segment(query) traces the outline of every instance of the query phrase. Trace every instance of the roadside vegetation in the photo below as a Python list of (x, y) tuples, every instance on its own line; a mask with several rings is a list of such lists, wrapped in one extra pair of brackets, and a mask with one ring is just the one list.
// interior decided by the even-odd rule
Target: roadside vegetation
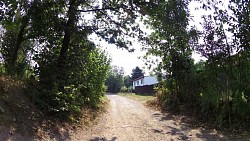
[[(188, 7), (189, 3), (186, 1), (179, 1), (171, 0), (157, 3), (162, 7), (154, 6), (144, 10), (148, 14), (150, 18), (145, 20), (151, 27), (154, 31), (148, 38), (147, 42), (152, 47), (144, 47), (147, 52), (145, 57), (147, 61), (151, 55), (161, 58), (160, 62), (153, 61), (149, 67), (153, 64), (159, 64), (155, 70), (160, 81), (157, 92), (158, 105), (165, 111), (169, 111), (182, 113), (185, 112), (205, 122), (210, 122), (217, 127), (228, 128), (233, 130), (239, 128), (249, 129), (250, 125), (250, 91), (249, 86), (250, 78), (249, 72), (250, 68), (249, 55), (249, 34), (250, 29), (249, 6), (249, 1), (239, 1), (231, 0), (227, 3), (220, 1), (200, 1), (200, 6), (196, 9), (208, 12), (202, 16), (201, 28), (197, 28), (196, 25), (191, 25)], [(192, 52), (196, 52), (206, 59), (195, 64), (191, 56)], [(164, 81), (162, 78), (166, 78)]]
[(116, 66), (112, 66), (108, 74), (106, 81), (105, 80), (106, 90), (108, 92), (115, 93), (122, 92), (124, 93), (128, 93), (133, 91), (132, 86), (132, 82), (133, 80), (142, 76), (144, 76), (144, 73), (142, 69), (141, 69), (137, 66), (133, 69), (131, 75), (125, 75), (124, 69), (121, 67)]
[(95, 107), (91, 107), (87, 106), (82, 107), (81, 114), (78, 118), (71, 122), (67, 121), (61, 122), (63, 121), (52, 116), (46, 116), (34, 103), (27, 95), (25, 92), (25, 83), (19, 80), (13, 79), (11, 76), (1, 75), (0, 78), (0, 127), (1, 131), (0, 135), (0, 139), (4, 140), (5, 139), (11, 140), (16, 138), (19, 139), (30, 140), (28, 139), (51, 140), (55, 140), (66, 139), (66, 136), (64, 139), (64, 135), (68, 134), (76, 129), (81, 126), (87, 127), (92, 125), (96, 123), (98, 118), (107, 110), (109, 101), (106, 97), (102, 97), (99, 102)]
[(154, 94), (143, 94), (129, 93), (118, 93), (118, 95), (126, 97), (132, 99), (142, 102), (145, 102), (152, 101), (156, 99), (156, 95), (155, 97)]
[[(145, 59), (145, 64), (150, 68), (155, 65), (154, 71), (160, 82), (157, 88), (157, 104), (162, 110), (182, 113), (184, 111), (205, 122), (209, 121), (218, 128), (222, 127), (234, 130), (241, 127), (248, 131), (250, 124), (250, 35), (249, 0), (229, 0), (227, 4), (219, 0), (201, 0), (133, 1), (129, 0), (107, 1), (89, 1), (71, 0), (61, 1), (51, 0), (39, 1), (24, 0), (20, 1), (0, 1), (0, 76), (3, 77), (0, 86), (2, 118), (5, 116), (3, 111), (12, 110), (11, 106), (18, 107), (26, 107), (31, 103), (17, 104), (8, 100), (21, 100), (7, 93), (23, 94), (42, 115), (60, 121), (78, 122), (82, 116), (82, 112), (86, 107), (90, 109), (98, 108), (106, 90), (112, 92), (131, 91), (131, 84), (129, 80), (135, 76), (125, 76), (122, 68), (110, 66), (111, 60), (105, 51), (101, 50), (98, 43), (92, 42), (99, 40), (105, 41), (118, 47), (132, 52), (134, 50), (133, 43), (137, 40), (143, 44), (143, 50), (147, 53), (141, 58)], [(205, 11), (199, 29), (192, 21), (189, 6), (193, 1), (201, 4), (194, 9)], [(137, 21), (138, 19), (153, 31), (149, 35), (143, 32), (140, 25)], [(206, 59), (197, 63), (192, 59), (192, 52), (196, 52)], [(13, 80), (14, 85), (5, 85)], [(159, 58), (155, 60), (150, 57), (155, 56)], [(97, 36), (93, 40), (92, 35)], [(134, 95), (130, 97), (141, 97)], [(15, 114), (14, 110), (10, 113)]]

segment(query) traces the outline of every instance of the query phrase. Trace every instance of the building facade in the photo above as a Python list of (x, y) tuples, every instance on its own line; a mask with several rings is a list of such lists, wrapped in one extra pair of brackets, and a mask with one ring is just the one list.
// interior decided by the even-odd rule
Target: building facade
[(143, 76), (141, 77), (140, 77), (136, 79), (133, 80), (133, 90), (137, 93), (153, 93), (154, 90), (153, 89), (154, 85), (158, 84), (158, 81), (156, 76)]

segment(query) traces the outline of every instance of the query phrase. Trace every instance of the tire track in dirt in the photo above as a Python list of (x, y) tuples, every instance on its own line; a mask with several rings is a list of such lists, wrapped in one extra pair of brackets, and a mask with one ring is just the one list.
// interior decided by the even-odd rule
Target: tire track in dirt
[(192, 128), (185, 124), (181, 122), (181, 117), (175, 117), (169, 114), (162, 114), (161, 112), (148, 109), (140, 102), (123, 97), (117, 95), (111, 94), (107, 94), (107, 96), (110, 100), (110, 107), (108, 111), (100, 120), (98, 124), (89, 129), (85, 131), (80, 131), (71, 136), (71, 140), (97, 141), (163, 141), (186, 140), (192, 140), (196, 141), (211, 140), (215, 141), (217, 140), (221, 141), (225, 140), (225, 141), (230, 139), (218, 133), (214, 130), (212, 131), (206, 130), (202, 128)]

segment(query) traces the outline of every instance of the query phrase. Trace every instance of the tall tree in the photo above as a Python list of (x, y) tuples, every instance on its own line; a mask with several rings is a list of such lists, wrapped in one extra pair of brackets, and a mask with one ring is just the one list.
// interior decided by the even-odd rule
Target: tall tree
[(158, 65), (156, 71), (160, 72), (160, 74), (162, 71), (166, 72), (162, 75), (167, 75), (163, 87), (167, 87), (169, 94), (172, 98), (168, 99), (172, 101), (173, 105), (175, 105), (184, 100), (187, 100), (186, 96), (187, 96), (189, 92), (190, 78), (190, 72), (192, 63), (191, 56), (191, 49), (189, 45), (189, 33), (187, 29), (188, 23), (188, 15), (189, 17), (188, 8), (188, 1), (182, 0), (170, 0), (166, 1), (158, 1), (156, 2), (152, 1), (146, 2), (142, 8), (144, 12), (144, 14), (150, 16), (143, 21), (146, 23), (154, 30), (146, 41), (151, 46), (145, 49), (147, 52), (145, 58), (147, 58), (151, 55), (160, 57), (162, 61)]
[[(13, 75), (16, 73), (18, 65), (17, 67), (17, 61), (19, 57), (21, 49), (25, 51), (27, 50), (26, 46), (23, 43), (28, 40), (27, 36), (28, 36), (27, 32), (28, 33), (30, 17), (32, 12), (33, 6), (33, 2), (26, 0), (22, 1), (7, 1), (1, 2), (0, 22), (4, 29), (5, 27), (6, 32), (4, 35), (3, 45), (2, 46), (3, 54), (5, 61), (6, 68), (8, 72), (9, 73)], [(11, 43), (6, 43), (10, 40), (7, 40), (8, 36), (11, 36)], [(26, 54), (24, 53), (22, 57), (25, 58)], [(7, 51), (8, 53), (5, 52)]]
[(110, 92), (116, 93), (121, 91), (122, 86), (124, 86), (123, 76), (124, 74), (124, 69), (116, 66), (113, 66), (109, 73), (109, 74), (106, 80), (107, 91)]
[(124, 84), (126, 88), (130, 88), (132, 85), (132, 80), (130, 76), (128, 75), (126, 76), (124, 76)]
[[(110, 1), (105, 0), (101, 2), (97, 1), (68, 0), (64, 1), (50, 0), (42, 1), (36, 0), (32, 1), (28, 0), (22, 1), (0, 1), (0, 14), (1, 24), (6, 30), (6, 41), (5, 46), (8, 50), (6, 54), (10, 55), (9, 64), (15, 69), (16, 56), (20, 55), (20, 51), (26, 39), (35, 43), (29, 46), (28, 53), (35, 62), (35, 74), (39, 80), (38, 90), (36, 98), (41, 108), (47, 112), (58, 113), (60, 115), (69, 114), (73, 115), (85, 104), (96, 104), (103, 92), (101, 88), (105, 79), (109, 61), (108, 57), (103, 53), (97, 50), (95, 45), (87, 38), (91, 34), (95, 34), (100, 38), (119, 47), (132, 51), (132, 42), (129, 37), (135, 37), (141, 33), (139, 26), (135, 21), (138, 16), (139, 8), (130, 1), (126, 0)], [(13, 19), (19, 18), (15, 24), (16, 28), (10, 31)], [(23, 56), (26, 58), (27, 54)]]
[(133, 80), (138, 78), (144, 76), (143, 70), (141, 69), (137, 66), (132, 70), (131, 77), (132, 81)]

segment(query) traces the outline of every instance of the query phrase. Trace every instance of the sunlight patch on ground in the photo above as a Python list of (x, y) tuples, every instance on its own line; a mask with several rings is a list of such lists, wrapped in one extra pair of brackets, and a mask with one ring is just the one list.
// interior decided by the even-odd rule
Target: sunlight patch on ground
[(151, 94), (151, 95), (146, 94), (142, 94), (128, 93), (118, 93), (118, 95), (126, 97), (132, 99), (139, 101), (144, 102), (148, 101), (153, 100), (157, 97)]

